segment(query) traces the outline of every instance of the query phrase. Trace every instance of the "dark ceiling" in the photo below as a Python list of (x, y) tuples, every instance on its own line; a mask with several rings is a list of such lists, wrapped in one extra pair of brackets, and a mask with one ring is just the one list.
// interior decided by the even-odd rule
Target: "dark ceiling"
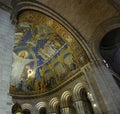
[(101, 46), (104, 47), (109, 47), (109, 48), (113, 46), (119, 45), (120, 41), (120, 28), (116, 28), (118, 29), (115, 29), (111, 31), (105, 35), (101, 42)]

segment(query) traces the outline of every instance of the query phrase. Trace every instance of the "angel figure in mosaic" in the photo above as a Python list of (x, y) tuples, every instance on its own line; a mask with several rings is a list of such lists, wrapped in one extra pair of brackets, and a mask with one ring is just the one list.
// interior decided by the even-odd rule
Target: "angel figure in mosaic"
[(11, 76), (12, 74), (11, 79), (11, 85), (16, 86), (17, 86), (18, 82), (19, 84), (19, 80), (21, 76), (21, 75), (26, 64), (30, 63), (31, 62), (35, 60), (33, 59), (27, 59), (28, 53), (27, 51), (22, 51), (18, 53), (18, 56), (14, 51), (13, 55), (13, 59), (12, 70)]

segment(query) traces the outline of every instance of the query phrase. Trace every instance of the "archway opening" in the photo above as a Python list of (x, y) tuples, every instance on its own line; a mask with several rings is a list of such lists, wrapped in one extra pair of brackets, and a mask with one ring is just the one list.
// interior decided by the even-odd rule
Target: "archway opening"
[(12, 111), (11, 109), (12, 113), (13, 114), (15, 113), (16, 114), (22, 114), (23, 112), (22, 113), (22, 108), (20, 104), (19, 103), (15, 103), (12, 107)]
[(69, 102), (69, 104), (71, 111), (72, 114), (77, 114), (76, 111), (76, 109), (75, 109), (72, 97), (70, 97)]
[(57, 107), (57, 114), (61, 114), (61, 109), (59, 104)]
[(25, 109), (23, 110), (23, 114), (31, 114), (30, 111), (31, 110)]
[(66, 91), (62, 94), (61, 99), (61, 105), (62, 109), (61, 107), (62, 113), (66, 113), (65, 112), (67, 113), (76, 114), (76, 112), (73, 101), (72, 96), (70, 91)]
[(86, 92), (85, 88), (82, 88), (80, 92), (81, 99), (83, 103), (83, 106), (85, 114), (94, 114), (94, 111), (91, 103), (89, 99), (88, 98), (87, 92)]
[(39, 110), (39, 114), (46, 114), (46, 109), (47, 108), (43, 107)]
[(114, 29), (107, 33), (103, 38), (100, 43), (100, 45), (99, 49), (100, 53), (104, 60), (105, 65), (114, 72), (113, 75), (113, 76), (119, 87), (120, 87), (120, 28), (115, 28), (117, 29)]

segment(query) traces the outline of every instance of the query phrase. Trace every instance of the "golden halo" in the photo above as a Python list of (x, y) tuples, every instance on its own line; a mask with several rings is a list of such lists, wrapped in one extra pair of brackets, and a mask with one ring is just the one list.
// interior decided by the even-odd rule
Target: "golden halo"
[(28, 52), (24, 50), (22, 52), (21, 50), (18, 54), (19, 57), (23, 58), (27, 58), (28, 56)]

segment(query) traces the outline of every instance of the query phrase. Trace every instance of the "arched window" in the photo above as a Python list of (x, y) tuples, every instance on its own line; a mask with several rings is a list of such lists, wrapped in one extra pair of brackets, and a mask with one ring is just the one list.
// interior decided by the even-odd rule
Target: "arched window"
[(46, 114), (46, 109), (47, 108), (43, 107), (39, 110), (39, 114)]
[(31, 110), (25, 109), (23, 110), (23, 114), (31, 114), (30, 111)]

